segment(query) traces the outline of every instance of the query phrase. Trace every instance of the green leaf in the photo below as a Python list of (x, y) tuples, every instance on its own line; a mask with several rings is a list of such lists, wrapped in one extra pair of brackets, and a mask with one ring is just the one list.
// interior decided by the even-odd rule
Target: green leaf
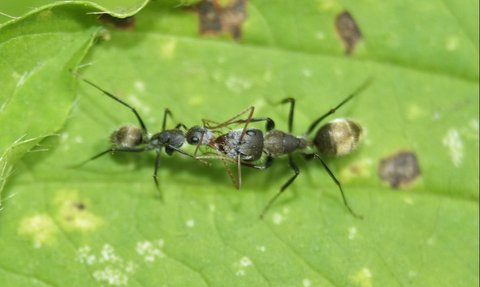
[[(302, 172), (261, 221), (257, 218), (265, 204), (293, 174), (285, 158), (277, 159), (272, 167), (264, 171), (244, 169), (242, 191), (235, 191), (219, 161), (208, 166), (175, 153), (172, 157), (162, 154), (159, 178), (164, 200), (160, 201), (152, 180), (154, 154), (119, 154), (104, 156), (78, 169), (66, 168), (109, 148), (109, 134), (121, 124), (137, 122), (131, 112), (81, 81), (79, 99), (62, 134), (42, 142), (49, 152), (29, 153), (17, 166), (17, 171), (5, 189), (4, 208), (0, 214), (0, 280), (1, 286), (93, 286), (443, 286), (478, 286), (478, 186), (478, 104), (478, 39), (474, 36), (470, 11), (453, 2), (447, 6), (436, 2), (384, 3), (285, 1), (272, 5), (271, 1), (250, 1), (242, 40), (237, 44), (227, 37), (201, 37), (197, 35), (197, 16), (172, 2), (152, 2), (137, 15), (135, 31), (111, 31), (95, 47), (83, 76), (135, 106), (142, 115), (151, 132), (160, 131), (165, 107), (172, 109), (174, 120), (167, 123), (170, 128), (180, 121), (190, 127), (200, 123), (200, 119), (225, 120), (251, 105), (256, 106), (255, 115), (273, 117), (279, 129), (286, 130), (288, 107), (275, 104), (289, 95), (297, 99), (293, 132), (301, 135), (311, 122), (337, 104), (369, 77), (374, 76), (373, 84), (334, 115), (356, 119), (364, 129), (363, 143), (357, 151), (347, 157), (328, 159), (328, 164), (341, 181), (352, 208), (364, 216), (363, 220), (354, 219), (344, 207), (337, 188), (318, 162), (295, 157)], [(401, 190), (392, 189), (378, 178), (377, 169), (381, 160), (402, 150), (415, 152), (421, 169), (421, 177)], [(347, 8), (360, 25), (364, 38), (351, 57), (346, 57), (333, 26), (335, 15)], [(422, 25), (414, 24), (416, 19), (426, 20)]]
[(2, 188), (16, 161), (45, 137), (51, 135), (62, 127), (69, 114), (71, 105), (74, 98), (74, 82), (68, 70), (78, 65), (90, 46), (98, 28), (92, 27), (85, 27), (85, 23), (79, 23), (76, 14), (89, 11), (81, 7), (76, 7), (75, 11), (69, 8), (49, 8), (28, 16), (23, 19), (11, 22), (1, 27), (0, 42), (0, 50), (2, 57), (0, 64), (0, 98), (1, 102), (0, 113), (0, 124), (2, 128), (2, 136), (0, 140), (0, 188)]
[[(33, 11), (44, 9), (44, 8), (69, 3), (76, 3), (81, 5), (93, 7), (95, 10), (99, 10), (95, 13), (107, 13), (117, 17), (122, 18), (133, 15), (143, 8), (148, 2), (148, 0), (102, 0), (90, 1), (48, 0), (27, 0), (17, 1), (8, 0), (0, 2), (0, 24), (5, 22), (13, 18), (19, 17)], [(91, 14), (94, 11), (90, 11)]]

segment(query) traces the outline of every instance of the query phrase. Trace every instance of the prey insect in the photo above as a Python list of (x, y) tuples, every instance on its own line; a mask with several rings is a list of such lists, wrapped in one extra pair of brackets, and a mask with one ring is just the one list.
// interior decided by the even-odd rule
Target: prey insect
[[(255, 107), (251, 106), (230, 119), (220, 124), (214, 122), (209, 120), (203, 120), (203, 126), (195, 126), (189, 129), (186, 134), (186, 139), (189, 144), (197, 146), (193, 155), (196, 159), (219, 159), (223, 161), (226, 171), (236, 188), (240, 190), (241, 184), (241, 165), (249, 165), (261, 158), (263, 146), (263, 134), (261, 130), (253, 128), (247, 128), (253, 115)], [(241, 122), (245, 124), (243, 128), (232, 129), (226, 133), (220, 134), (220, 129), (239, 121), (238, 119), (248, 112), (248, 118)], [(215, 152), (208, 154), (196, 155), (200, 146), (207, 146)], [(229, 161), (235, 163), (237, 167), (237, 175), (235, 179), (228, 166)]]
[(184, 131), (180, 129), (187, 130), (186, 126), (180, 123), (176, 125), (174, 129), (166, 129), (167, 117), (171, 117), (171, 113), (169, 109), (165, 109), (163, 117), (162, 127), (161, 131), (152, 135), (148, 130), (142, 118), (135, 108), (109, 92), (103, 89), (96, 84), (86, 79), (81, 78), (77, 75), (82, 80), (100, 91), (105, 95), (131, 110), (137, 119), (139, 126), (129, 125), (122, 126), (113, 132), (110, 137), (111, 147), (95, 155), (75, 167), (81, 166), (106, 154), (119, 152), (134, 153), (154, 150), (156, 154), (154, 165), (153, 179), (156, 187), (159, 191), (159, 184), (157, 175), (160, 164), (160, 156), (163, 149), (167, 155), (172, 155), (175, 151), (189, 157), (194, 158), (194, 157), (181, 149), (186, 140)]
[[(358, 145), (361, 133), (361, 129), (360, 125), (350, 120), (344, 119), (336, 119), (320, 127), (311, 141), (308, 137), (324, 119), (336, 112), (337, 110), (366, 88), (372, 80), (368, 80), (339, 104), (315, 120), (309, 127), (304, 136), (296, 136), (292, 134), (294, 114), (295, 102), (294, 98), (285, 98), (281, 103), (290, 103), (290, 108), (288, 122), (288, 132), (281, 131), (275, 128), (275, 123), (271, 118), (265, 117), (256, 117), (245, 120), (237, 120), (230, 123), (242, 123), (247, 121), (251, 123), (265, 121), (266, 123), (266, 132), (263, 138), (263, 152), (267, 155), (266, 159), (262, 165), (253, 165), (249, 163), (241, 163), (247, 166), (259, 169), (268, 169), (273, 163), (275, 158), (283, 156), (288, 156), (289, 166), (295, 172), (282, 186), (275, 196), (271, 198), (264, 208), (259, 217), (263, 218), (273, 204), (292, 183), (296, 179), (300, 172), (299, 168), (293, 157), (293, 153), (300, 153), (307, 158), (314, 158), (318, 159), (338, 188), (341, 194), (344, 205), (353, 216), (359, 218), (363, 217), (354, 212), (348, 202), (340, 182), (322, 158), (323, 155), (330, 156), (339, 156), (351, 153)], [(315, 147), (318, 152), (307, 152), (310, 147)]]

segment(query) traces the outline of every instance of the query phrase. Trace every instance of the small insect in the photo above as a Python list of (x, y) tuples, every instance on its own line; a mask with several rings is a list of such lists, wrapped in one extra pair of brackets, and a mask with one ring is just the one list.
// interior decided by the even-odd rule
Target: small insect
[(142, 152), (154, 150), (156, 154), (154, 167), (153, 178), (156, 187), (159, 191), (159, 184), (157, 176), (160, 163), (160, 155), (163, 148), (168, 155), (172, 155), (175, 151), (189, 157), (196, 158), (181, 149), (186, 140), (184, 131), (179, 128), (187, 130), (186, 126), (180, 123), (176, 125), (174, 129), (166, 129), (167, 117), (172, 115), (169, 109), (165, 109), (163, 119), (161, 131), (152, 135), (149, 133), (145, 124), (138, 112), (134, 108), (111, 93), (101, 88), (91, 81), (81, 78), (77, 75), (83, 81), (99, 90), (104, 94), (117, 102), (130, 109), (134, 113), (140, 127), (132, 125), (126, 125), (119, 128), (112, 133), (110, 137), (111, 144), (110, 148), (97, 154), (76, 166), (77, 167), (81, 166), (106, 154), (118, 152)]
[[(197, 146), (193, 155), (196, 159), (220, 159), (224, 162), (225, 168), (235, 187), (240, 190), (241, 184), (241, 165), (254, 165), (251, 163), (260, 159), (262, 155), (263, 145), (263, 134), (261, 130), (253, 128), (247, 128), (254, 113), (254, 107), (251, 106), (225, 122), (219, 124), (209, 120), (203, 120), (203, 127), (199, 126), (195, 126), (189, 129), (186, 134), (186, 139), (189, 144)], [(216, 134), (221, 128), (226, 127), (237, 121), (237, 119), (247, 112), (250, 114), (242, 123), (246, 123), (243, 128), (233, 129), (226, 133), (217, 136)], [(212, 155), (203, 154), (198, 156), (197, 153), (201, 145), (210, 147), (215, 153)], [(229, 162), (233, 162), (237, 164), (237, 178), (235, 179), (227, 164)]]
[[(235, 120), (230, 123), (257, 122), (266, 121), (266, 132), (263, 139), (263, 151), (267, 156), (263, 165), (253, 165), (249, 163), (243, 165), (259, 169), (267, 169), (273, 164), (274, 158), (286, 155), (288, 156), (289, 164), (294, 173), (282, 186), (277, 194), (267, 203), (260, 216), (262, 218), (277, 199), (292, 183), (300, 173), (300, 171), (293, 157), (293, 153), (300, 153), (307, 158), (315, 158), (319, 160), (331, 178), (339, 188), (344, 204), (352, 215), (358, 218), (363, 217), (355, 213), (348, 203), (341, 184), (320, 155), (335, 156), (345, 155), (353, 151), (358, 145), (361, 132), (361, 126), (351, 120), (343, 119), (337, 119), (326, 124), (320, 127), (312, 141), (307, 136), (325, 119), (362, 91), (370, 84), (371, 80), (368, 80), (339, 104), (313, 122), (308, 129), (304, 136), (294, 136), (292, 133), (295, 102), (294, 98), (285, 98), (281, 103), (290, 103), (290, 108), (288, 120), (288, 133), (275, 129), (275, 123), (271, 118), (265, 117), (256, 117), (245, 120)], [(316, 147), (319, 152), (307, 152), (310, 147)]]

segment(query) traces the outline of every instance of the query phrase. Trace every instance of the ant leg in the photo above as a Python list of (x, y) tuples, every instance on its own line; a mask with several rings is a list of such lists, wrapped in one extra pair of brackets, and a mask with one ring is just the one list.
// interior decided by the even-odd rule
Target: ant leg
[(289, 161), (290, 167), (294, 170), (295, 174), (282, 186), (280, 190), (267, 204), (260, 215), (260, 219), (263, 219), (264, 216), (269, 209), (276, 200), (296, 178), (299, 175), (300, 171), (291, 154), (289, 154)]
[(290, 97), (281, 101), (282, 104), (289, 103), (290, 103), (290, 108), (288, 122), (288, 132), (291, 133), (292, 133), (293, 125), (294, 112), (295, 104), (295, 99)]
[(162, 197), (162, 195), (160, 191), (159, 184), (157, 176), (158, 171), (160, 163), (160, 152), (157, 148), (156, 153), (155, 164), (154, 169), (153, 178), (156, 188), (159, 192), (160, 196), (161, 199)]
[(343, 106), (346, 103), (354, 97), (360, 93), (366, 88), (369, 86), (373, 79), (369, 78), (359, 87), (346, 98), (339, 104), (323, 115), (314, 121), (310, 126), (307, 131), (307, 135), (311, 133), (321, 121), (330, 115), (336, 112), (336, 110)]
[(188, 130), (188, 128), (182, 123), (178, 123), (175, 127), (175, 129), (183, 128), (184, 130)]
[(353, 210), (348, 203), (345, 195), (340, 182), (337, 179), (333, 173), (326, 164), (320, 157), (318, 154), (314, 154), (314, 156), (318, 159), (319, 159), (323, 166), (324, 167), (331, 178), (335, 183), (338, 187), (341, 193), (341, 194), (344, 204), (351, 214), (355, 217), (361, 219), (363, 219), (363, 216), (356, 214)]
[(248, 167), (252, 168), (257, 169), (263, 170), (269, 168), (273, 163), (274, 158), (270, 156), (268, 156), (264, 164), (262, 165), (257, 165), (245, 162), (242, 162), (242, 165)]
[(81, 167), (89, 162), (94, 160), (104, 155), (113, 151), (113, 149), (111, 148), (108, 149), (95, 155), (90, 158), (79, 163), (71, 166), (71, 168), (77, 168)]
[(203, 163), (207, 165), (211, 165), (207, 162), (203, 161), (201, 157), (196, 157), (198, 156), (191, 155), (183, 150), (173, 146), (168, 146), (165, 148), (170, 148), (168, 149), (176, 151), (186, 156), (190, 157)]
[(237, 190), (240, 188), (241, 182), (241, 172), (237, 175), (239, 180), (236, 180), (228, 164), (230, 162), (236, 162), (235, 160), (224, 155), (220, 152), (216, 150), (216, 154), (212, 155), (202, 155), (197, 157), (196, 159), (218, 159), (222, 160), (225, 170), (230, 179)]
[(210, 125), (211, 121), (204, 119), (202, 120), (204, 124), (204, 127), (211, 129), (216, 129), (228, 126), (234, 123), (238, 122), (238, 120), (237, 119), (243, 115), (248, 112), (249, 113), (247, 119), (241, 123), (245, 123), (241, 135), (240, 135), (238, 143), (241, 143), (246, 132), (246, 130), (253, 116), (253, 115), (255, 108), (254, 106), (250, 106), (250, 107), (244, 110), (230, 119), (222, 123), (215, 126)]
[(237, 190), (240, 190), (241, 185), (242, 181), (241, 166), (241, 160), (240, 155), (237, 155), (237, 175), (236, 186)]
[(164, 113), (162, 125), (162, 130), (160, 131), (164, 131), (166, 127), (167, 116), (173, 117), (171, 112), (167, 107), (164, 111)]
[[(275, 127), (275, 123), (271, 118), (267, 117), (253, 117), (255, 118), (251, 118), (250, 123), (265, 121), (266, 121), (266, 131), (270, 131), (274, 129)], [(246, 123), (247, 120), (241, 119), (239, 120), (237, 120), (230, 123), (232, 124), (239, 123)]]
[(88, 80), (83, 78), (74, 72), (72, 70), (72, 73), (85, 82), (90, 85), (99, 90), (109, 97), (123, 105), (131, 110), (135, 115), (144, 133), (147, 134), (147, 128), (138, 112), (137, 113), (136, 109), (131, 106), (111, 93), (103, 89), (94, 83)]
[[(255, 108), (252, 106), (250, 106), (233, 117), (221, 123), (218, 123), (214, 121), (206, 119), (202, 119), (202, 121), (204, 125), (204, 127), (211, 129), (217, 129), (229, 126), (230, 125), (236, 123), (247, 123), (248, 118), (252, 118), (254, 111)], [(249, 113), (249, 117), (248, 115), (247, 120), (243, 120), (243, 122), (240, 122), (236, 119), (238, 119), (243, 115), (247, 113), (248, 111)], [(214, 124), (216, 125), (212, 125), (212, 123)]]
[(77, 168), (81, 167), (89, 162), (94, 160), (110, 152), (114, 153), (115, 152), (142, 152), (146, 150), (145, 148), (141, 148), (135, 149), (136, 148), (128, 149), (117, 149), (109, 148), (109, 149), (97, 154), (90, 158), (78, 164), (69, 167), (73, 168)]

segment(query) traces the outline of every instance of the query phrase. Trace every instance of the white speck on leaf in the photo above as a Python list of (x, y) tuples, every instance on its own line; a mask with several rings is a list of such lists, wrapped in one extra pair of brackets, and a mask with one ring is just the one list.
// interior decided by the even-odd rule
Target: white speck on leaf
[(278, 225), (282, 223), (284, 219), (283, 215), (277, 212), (275, 212), (272, 217), (273, 223)]
[(261, 252), (265, 252), (266, 251), (266, 247), (262, 245), (263, 246), (257, 246), (256, 249)]
[(448, 51), (454, 51), (458, 49), (459, 45), (459, 39), (456, 37), (452, 37), (454, 36), (450, 37), (446, 40), (446, 44), (445, 46)]
[(55, 235), (58, 231), (58, 229), (53, 219), (49, 216), (45, 214), (38, 214), (26, 218), (21, 221), (18, 230), (18, 234), (31, 237), (33, 241), (33, 246), (36, 248), (41, 248), (44, 244), (53, 242)]
[(459, 167), (461, 164), (463, 160), (464, 154), (464, 146), (459, 134), (458, 130), (454, 129), (450, 129), (447, 133), (443, 138), (442, 143), (447, 147), (449, 151), (450, 157), (455, 167)]
[(305, 280), (304, 278), (302, 282), (303, 286), (304, 287), (309, 287), (311, 286), (311, 282), (310, 280), (306, 278)]
[(175, 55), (176, 45), (177, 47), (177, 42), (174, 38), (167, 40), (161, 47), (161, 55), (166, 59), (171, 59)]
[(83, 264), (90, 265), (92, 265), (96, 263), (96, 256), (93, 254), (91, 254), (91, 247), (89, 246), (83, 246), (79, 248), (77, 252), (77, 261), (78, 261)]
[(144, 82), (140, 80), (136, 80), (134, 83), (134, 85), (135, 89), (139, 92), (144, 92), (145, 90), (145, 86)]
[(115, 253), (114, 248), (110, 245), (108, 244), (104, 244), (101, 251), (100, 256), (99, 262), (102, 263), (106, 262), (115, 263), (120, 261), (120, 259)]
[(106, 283), (107, 285), (114, 286), (123, 286), (128, 284), (128, 276), (119, 269), (115, 268), (112, 268), (111, 266), (107, 266), (101, 270), (98, 270), (93, 273), (93, 276), (97, 281)]
[(209, 204), (209, 211), (211, 212), (215, 212), (216, 208), (217, 207), (213, 204)]
[(227, 79), (225, 84), (230, 91), (238, 93), (244, 92), (252, 87), (252, 83), (249, 80), (238, 77), (239, 76), (232, 75)]
[(143, 104), (139, 98), (134, 95), (130, 95), (128, 98), (128, 99), (132, 105), (138, 109), (140, 109), (142, 112), (143, 113), (147, 115), (151, 112), (151, 108), (148, 106)]
[(413, 202), (413, 198), (409, 197), (404, 197), (403, 200), (406, 204), (411, 205), (413, 205), (414, 201)]
[(360, 286), (365, 287), (372, 287), (372, 283), (371, 278), (372, 280), (372, 274), (370, 270), (368, 268), (364, 267), (355, 274), (352, 279), (353, 279), (353, 282)]
[(105, 243), (97, 256), (92, 252), (92, 248), (88, 245), (80, 247), (77, 251), (76, 260), (83, 264), (90, 266), (89, 269), (95, 269), (92, 273), (95, 280), (104, 284), (111, 286), (122, 286), (128, 284), (128, 274), (133, 274), (136, 269), (136, 264), (131, 261), (125, 262), (125, 260), (116, 254), (112, 245)]
[(312, 71), (310, 69), (306, 68), (305, 67), (302, 71), (302, 73), (306, 78), (310, 78), (312, 75)]
[(188, 219), (185, 223), (186, 226), (190, 228), (193, 228), (195, 225), (195, 221), (192, 219)]
[(162, 241), (158, 241), (158, 244), (153, 244), (152, 242), (148, 241), (138, 242), (136, 246), (136, 251), (139, 255), (143, 257), (144, 261), (150, 263), (154, 262), (157, 258), (161, 258), (166, 257), (161, 249), (163, 246), (163, 239)]
[(240, 266), (245, 267), (251, 266), (252, 265), (252, 261), (247, 257), (245, 256), (241, 258), (240, 262)]
[(356, 236), (358, 231), (356, 227), (350, 227), (348, 230), (348, 239), (351, 240), (355, 239)]

